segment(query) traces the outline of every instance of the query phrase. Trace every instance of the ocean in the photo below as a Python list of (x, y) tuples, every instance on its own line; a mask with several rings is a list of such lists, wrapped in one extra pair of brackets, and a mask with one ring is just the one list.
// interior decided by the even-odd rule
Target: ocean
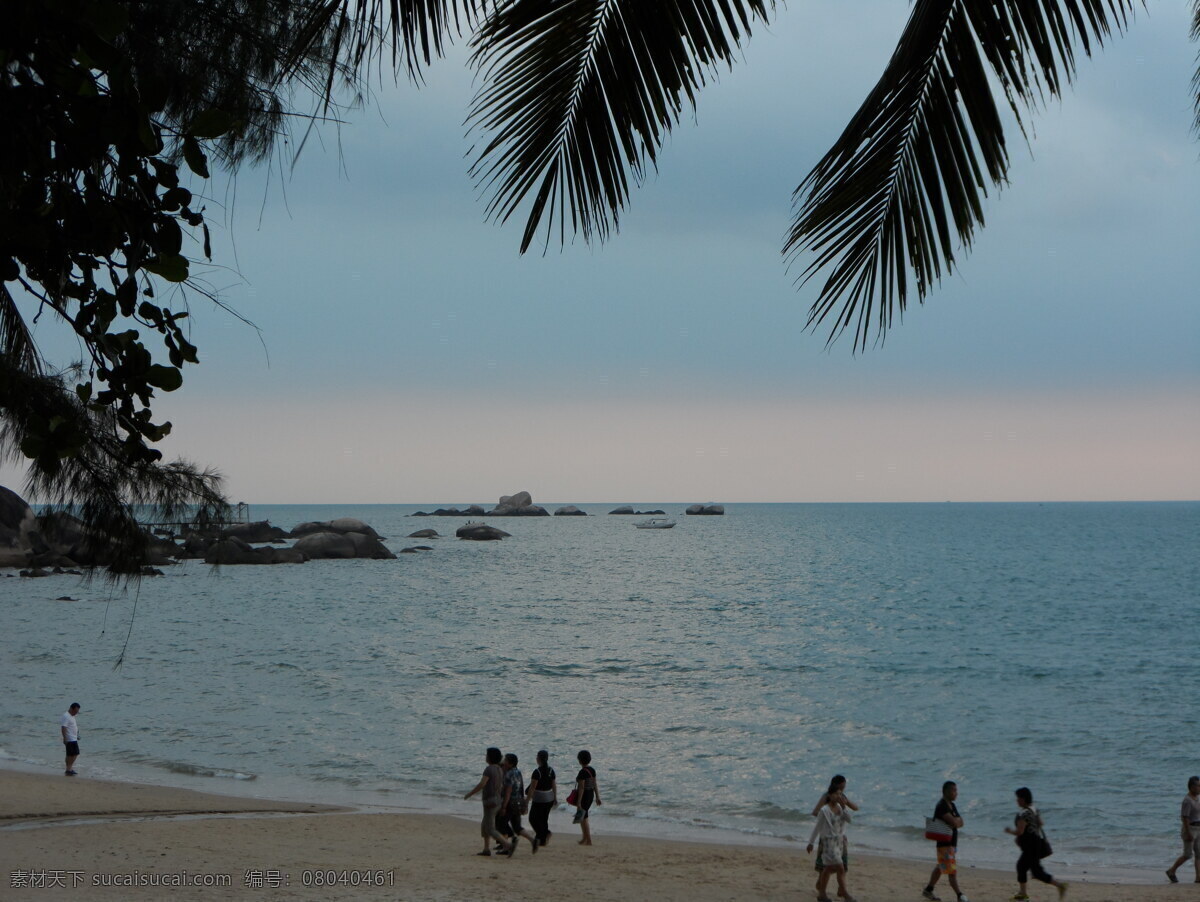
[[(409, 517), (428, 505), (253, 505), (250, 518), (289, 528), (300, 522), (352, 515), (372, 524), (394, 550), (425, 543), (434, 549), (397, 558), (217, 569), (192, 561), (126, 590), (65, 575), (36, 580), (0, 577), (0, 764), (55, 772), (62, 766), (57, 718), (71, 700), (82, 702), (80, 774), (220, 791), (477, 816), (477, 803), (460, 800), (478, 779), (487, 745), (517, 752), (527, 775), (538, 749), (546, 748), (565, 788), (574, 777), (576, 750), (591, 750), (604, 801), (593, 830), (739, 842), (806, 842), (811, 809), (833, 774), (844, 774), (859, 811), (849, 832), (853, 849), (932, 859), (921, 829), (948, 778), (960, 784), (962, 863), (1009, 867), (1016, 854), (1003, 828), (1012, 821), (1014, 788), (1031, 787), (1055, 847), (1056, 872), (1161, 871), (1177, 855), (1178, 807), (1188, 776), (1200, 772), (1199, 633), (1200, 503), (727, 504), (725, 516), (683, 516), (683, 504), (638, 503), (676, 516), (674, 530), (635, 530), (635, 517), (606, 515), (617, 503), (579, 505), (594, 516), (495, 519), (513, 537), (481, 544), (452, 538), (462, 519)], [(445, 536), (431, 541), (403, 538), (429, 526)], [(551, 818), (560, 830), (573, 831), (564, 811)], [(476, 841), (464, 822), (464, 848)]]

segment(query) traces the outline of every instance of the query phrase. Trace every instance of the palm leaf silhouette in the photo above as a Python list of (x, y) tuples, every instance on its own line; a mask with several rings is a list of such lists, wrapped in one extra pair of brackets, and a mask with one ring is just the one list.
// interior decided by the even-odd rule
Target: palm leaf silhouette
[(1006, 180), (1008, 156), (1000, 112), (990, 79), (996, 80), (1022, 129), (1021, 109), (1039, 106), (1047, 95), (1059, 95), (1075, 73), (1075, 44), (1088, 54), (1116, 29), (1125, 28), (1134, 0), (917, 0), (899, 43), (883, 75), (837, 141), (794, 192), (798, 210), (783, 250), (790, 264), (809, 259), (798, 279), (802, 283), (828, 270), (823, 286), (809, 313), (810, 328), (830, 318), (829, 342), (853, 325), (855, 349), (864, 349), (873, 332), (880, 341), (908, 302), (910, 269), (919, 301), (954, 267), (956, 247), (970, 249), (976, 228), (984, 225), (983, 202), (989, 185), (1001, 186)]

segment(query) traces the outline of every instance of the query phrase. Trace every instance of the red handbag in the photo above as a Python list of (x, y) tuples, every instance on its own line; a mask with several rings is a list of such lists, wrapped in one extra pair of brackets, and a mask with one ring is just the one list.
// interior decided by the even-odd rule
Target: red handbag
[(566, 799), (566, 804), (573, 806), (577, 805), (578, 801), (578, 789), (573, 789), (568, 795)]

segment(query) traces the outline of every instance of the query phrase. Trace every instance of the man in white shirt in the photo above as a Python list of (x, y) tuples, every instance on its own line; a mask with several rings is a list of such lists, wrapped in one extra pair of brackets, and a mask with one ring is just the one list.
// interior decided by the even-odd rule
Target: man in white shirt
[(81, 709), (79, 702), (73, 702), (66, 713), (60, 718), (61, 737), (65, 747), (65, 776), (75, 776), (77, 772), (72, 768), (80, 752), (78, 741), (79, 735), (75, 716)]
[(1200, 777), (1194, 776), (1188, 780), (1188, 795), (1184, 797), (1181, 808), (1181, 836), (1183, 843), (1183, 853), (1165, 873), (1172, 884), (1178, 882), (1177, 869), (1188, 860), (1193, 860), (1196, 872), (1196, 883), (1200, 884)]

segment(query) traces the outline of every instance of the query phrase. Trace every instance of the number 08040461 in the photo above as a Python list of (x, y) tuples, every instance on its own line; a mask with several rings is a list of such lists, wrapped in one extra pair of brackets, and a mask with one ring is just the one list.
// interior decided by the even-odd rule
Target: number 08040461
[(301, 876), (301, 883), (307, 887), (338, 886), (394, 886), (394, 872), (389, 870), (327, 869), (303, 870)]

